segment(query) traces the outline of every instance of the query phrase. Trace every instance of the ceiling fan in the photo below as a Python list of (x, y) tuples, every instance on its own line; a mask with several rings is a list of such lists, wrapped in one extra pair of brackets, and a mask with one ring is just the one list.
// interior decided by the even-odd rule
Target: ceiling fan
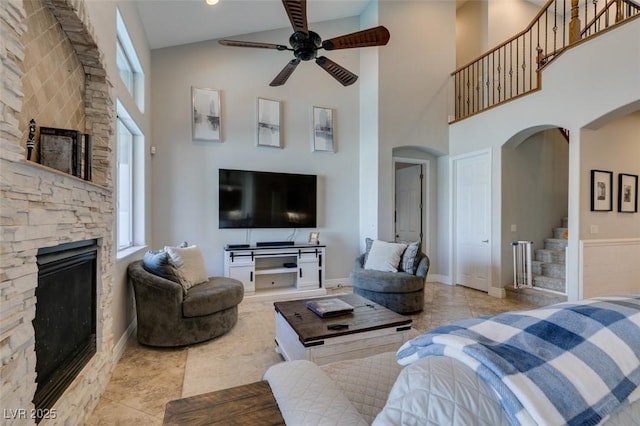
[(349, 86), (357, 80), (358, 76), (324, 56), (317, 56), (318, 50), (323, 49), (328, 51), (332, 50), (387, 45), (391, 34), (384, 26), (380, 26), (340, 36), (323, 41), (318, 34), (308, 29), (307, 20), (306, 0), (281, 0), (284, 6), (294, 31), (289, 40), (291, 48), (284, 45), (256, 42), (251, 42), (231, 40), (219, 40), (220, 44), (227, 46), (273, 49), (280, 51), (293, 51), (294, 57), (271, 82), (270, 86), (282, 86), (301, 62), (315, 59), (315, 62), (344, 86)]

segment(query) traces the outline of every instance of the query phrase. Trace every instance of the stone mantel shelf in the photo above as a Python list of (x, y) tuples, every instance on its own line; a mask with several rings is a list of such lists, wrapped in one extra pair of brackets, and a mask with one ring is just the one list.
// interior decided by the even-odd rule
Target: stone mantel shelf
[(43, 171), (55, 174), (61, 176), (69, 178), (90, 186), (112, 193), (113, 191), (105, 186), (101, 185), (95, 183), (64, 172), (58, 170), (26, 159), (22, 159), (17, 162), (17, 164), (35, 168)]

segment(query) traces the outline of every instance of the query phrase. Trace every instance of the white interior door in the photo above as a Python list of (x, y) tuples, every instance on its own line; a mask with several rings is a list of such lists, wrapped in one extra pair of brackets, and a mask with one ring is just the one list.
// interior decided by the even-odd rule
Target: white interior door
[(395, 227), (395, 240), (408, 242), (421, 241), (422, 237), (422, 166), (418, 164), (408, 166), (396, 169), (395, 176), (395, 210), (396, 214)]
[(456, 161), (456, 188), (455, 208), (456, 226), (456, 283), (483, 291), (489, 291), (490, 257), (490, 192), (491, 184), (489, 154), (484, 153), (479, 155), (462, 159)]

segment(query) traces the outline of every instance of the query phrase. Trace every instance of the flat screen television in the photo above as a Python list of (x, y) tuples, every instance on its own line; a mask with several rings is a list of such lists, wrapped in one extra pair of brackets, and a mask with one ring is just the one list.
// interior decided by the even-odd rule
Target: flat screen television
[(317, 224), (317, 175), (311, 175), (224, 169), (219, 169), (219, 228), (315, 228)]

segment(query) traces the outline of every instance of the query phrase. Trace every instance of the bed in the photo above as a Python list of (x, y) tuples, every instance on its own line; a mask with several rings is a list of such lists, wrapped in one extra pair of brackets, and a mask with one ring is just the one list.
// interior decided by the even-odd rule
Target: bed
[[(307, 361), (285, 362), (272, 367), (265, 374), (287, 424), (296, 425), (518, 425), (592, 424), (621, 425), (640, 425), (640, 295), (590, 299), (576, 303), (565, 303), (528, 311), (508, 313), (488, 318), (475, 318), (432, 330), (407, 342), (395, 353), (386, 353), (358, 360), (343, 361), (320, 367)], [(513, 360), (513, 352), (525, 354)], [(511, 362), (501, 366), (505, 358)]]

